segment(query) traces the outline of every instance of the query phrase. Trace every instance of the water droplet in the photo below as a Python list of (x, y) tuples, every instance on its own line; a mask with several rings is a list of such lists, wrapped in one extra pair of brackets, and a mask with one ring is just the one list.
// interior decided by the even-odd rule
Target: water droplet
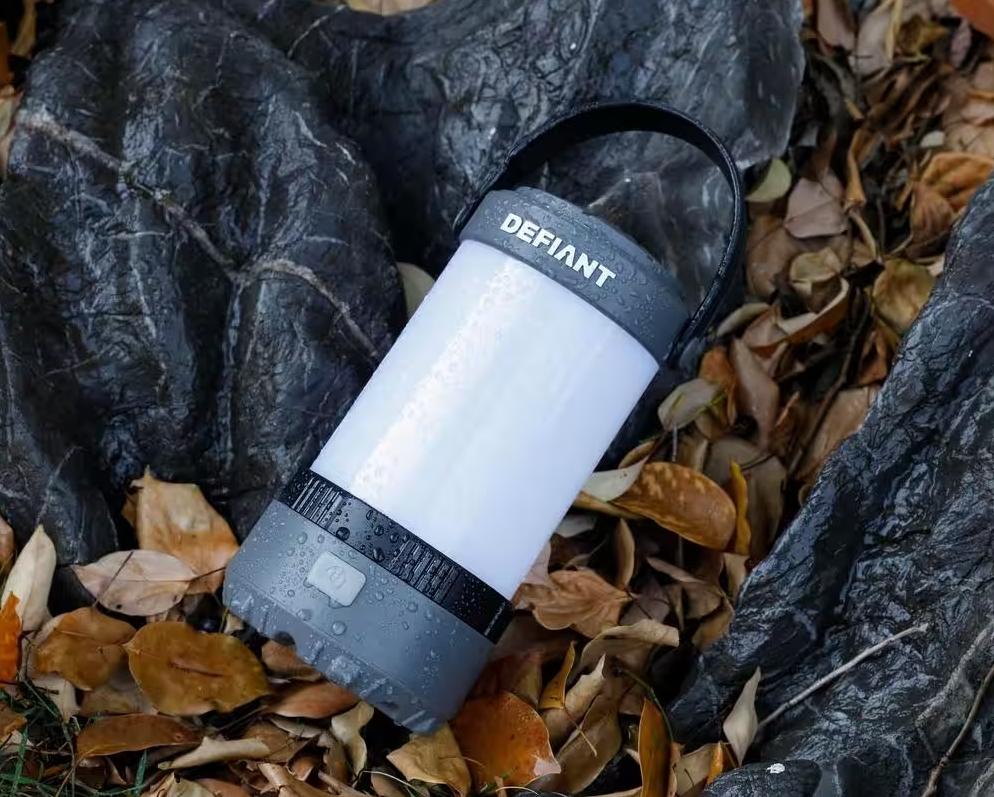
[(375, 510), (371, 509), (369, 509), (366, 514), (366, 519), (369, 520), (373, 520), (373, 519), (375, 515)]
[(408, 602), (406, 607), (408, 611), (413, 613), (418, 611), (418, 606), (416, 602), (412, 600)]
[(374, 547), (372, 551), (372, 558), (375, 562), (379, 563), (383, 561), (385, 557), (385, 555), (382, 549), (378, 547)]
[(331, 631), (333, 635), (339, 636), (343, 635), (347, 631), (347, 627), (345, 623), (341, 621), (335, 621), (331, 626)]
[(285, 557), (291, 558), (296, 555), (296, 550), (292, 548), (291, 548), (286, 551)]
[(384, 598), (384, 594), (380, 591), (376, 591), (374, 594), (374, 598), (378, 601), (382, 601)]
[(324, 535), (318, 535), (317, 538), (317, 543), (319, 544), (323, 544), (324, 542)]
[(379, 537), (384, 534), (384, 530), (382, 525), (377, 525), (373, 532), (375, 536)]
[(402, 626), (405, 630), (409, 630), (410, 628), (410, 624), (406, 621), (402, 621)]
[(389, 539), (391, 543), (397, 543), (399, 538), (399, 534), (397, 532), (393, 532), (389, 535)]
[(295, 597), (295, 590), (291, 589), (287, 591), (287, 596), (291, 598)]
[(350, 535), (350, 530), (343, 526), (338, 528), (335, 532), (335, 536), (344, 541), (348, 540)]
[(432, 620), (433, 618), (433, 614), (431, 610), (430, 609), (426, 609), (424, 615), (426, 620)]
[(311, 610), (307, 609), (300, 609), (296, 614), (297, 617), (302, 620), (307, 621), (311, 619), (312, 614)]
[(298, 544), (304, 544), (307, 542), (308, 538), (306, 533), (302, 533), (298, 536), (297, 540)]

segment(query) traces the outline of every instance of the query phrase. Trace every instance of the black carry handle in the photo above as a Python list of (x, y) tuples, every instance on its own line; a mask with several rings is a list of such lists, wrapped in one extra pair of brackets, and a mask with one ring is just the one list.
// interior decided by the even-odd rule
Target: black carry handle
[(473, 201), (456, 219), (456, 232), (460, 231), (489, 191), (513, 188), (564, 149), (602, 135), (632, 131), (655, 132), (681, 139), (704, 153), (723, 174), (732, 192), (733, 208), (732, 224), (721, 260), (705, 297), (681, 332), (670, 351), (669, 362), (674, 364), (689, 341), (703, 334), (721, 302), (726, 276), (738, 263), (743, 251), (745, 238), (745, 202), (741, 176), (729, 151), (712, 130), (688, 115), (662, 103), (648, 101), (598, 102), (584, 106), (551, 120), (517, 144), (491, 172)]

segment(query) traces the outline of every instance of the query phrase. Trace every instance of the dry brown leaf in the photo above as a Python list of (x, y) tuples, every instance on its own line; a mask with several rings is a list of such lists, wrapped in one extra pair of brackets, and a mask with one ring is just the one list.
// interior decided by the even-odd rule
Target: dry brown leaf
[(323, 733), (318, 746), (324, 748), (322, 762), (326, 772), (337, 780), (346, 781), (349, 777), (350, 765), (344, 748), (340, 742), (328, 733)]
[(175, 605), (184, 597), (194, 575), (189, 566), (171, 555), (155, 551), (118, 551), (103, 557), (96, 562), (83, 566), (73, 566), (73, 570), (80, 582), (102, 606), (123, 614), (145, 617), (163, 612)]
[(728, 549), (733, 553), (742, 556), (750, 555), (751, 539), (751, 531), (748, 519), (748, 485), (739, 464), (732, 460), (730, 464), (730, 491), (736, 507), (736, 528), (732, 543)]
[(921, 184), (948, 201), (953, 211), (958, 212), (966, 206), (976, 189), (986, 181), (994, 166), (994, 160), (990, 156), (958, 152), (944, 152), (933, 155), (921, 177)]
[(469, 770), (451, 729), (446, 723), (429, 736), (412, 736), (406, 744), (387, 755), (388, 761), (396, 767), (406, 779), (431, 784), (441, 784), (449, 786), (457, 796), (464, 797), (469, 793), (472, 784)]
[(978, 30), (994, 40), (994, 2), (990, 0), (951, 0), (953, 7)]
[(308, 739), (293, 736), (288, 732), (279, 728), (270, 722), (260, 722), (252, 726), (242, 735), (242, 739), (262, 741), (270, 750), (266, 757), (269, 762), (280, 764), (288, 764), (309, 743)]
[(37, 631), (49, 617), (47, 606), (57, 559), (55, 547), (43, 528), (39, 525), (16, 559), (5, 584), (0, 600), (0, 605), (6, 605), (9, 596), (16, 595), (18, 599), (16, 609), (22, 632)]
[(489, 661), (478, 678), (471, 692), (470, 697), (490, 696), (502, 692), (511, 692), (532, 706), (537, 706), (542, 689), (542, 675), (543, 653), (540, 649), (500, 657)]
[(724, 553), (723, 558), (728, 579), (728, 593), (731, 601), (734, 606), (739, 591), (748, 574), (746, 564), (748, 557), (731, 553)]
[(543, 712), (542, 718), (549, 732), (550, 745), (554, 748), (559, 747), (566, 740), (600, 693), (606, 681), (604, 670), (607, 657), (602, 655), (597, 665), (591, 673), (581, 676), (566, 694), (563, 707)]
[(355, 777), (359, 776), (366, 767), (367, 749), (366, 744), (361, 735), (361, 731), (374, 715), (374, 708), (361, 700), (350, 710), (332, 718), (330, 731), (336, 740), (343, 746), (348, 754), (350, 764)]
[(0, 578), (5, 577), (10, 571), (16, 556), (16, 543), (13, 530), (9, 524), (0, 516)]
[(641, 797), (673, 797), (676, 793), (676, 777), (674, 773), (670, 754), (673, 742), (666, 720), (661, 711), (650, 700), (643, 700), (638, 732), (638, 752), (642, 786)]
[[(779, 307), (771, 307), (769, 311), (759, 316), (749, 326), (741, 337), (741, 341), (760, 358), (757, 362), (763, 372), (770, 376), (775, 372), (781, 355), (787, 348), (787, 334), (776, 324), (781, 314)], [(741, 411), (741, 405), (737, 404)]]
[[(723, 403), (724, 394), (721, 385), (702, 378), (696, 378), (677, 386), (658, 407), (657, 414), (663, 431), (670, 432), (676, 429), (681, 429), (693, 422), (716, 404)], [(634, 478), (626, 489), (636, 482)], [(618, 498), (622, 493), (613, 497)]]
[(903, 334), (908, 330), (920, 312), (935, 286), (936, 279), (927, 268), (900, 259), (888, 259), (885, 268), (873, 285), (873, 299), (876, 312), (896, 333)]
[(756, 694), (761, 678), (761, 671), (757, 668), (755, 672), (746, 683), (722, 727), (725, 736), (728, 740), (737, 759), (740, 764), (744, 761), (745, 756), (755, 737), (758, 727), (758, 719), (755, 707)]
[(676, 791), (678, 795), (701, 794), (712, 773), (712, 765), (716, 755), (721, 755), (721, 744), (712, 743), (697, 749), (690, 753), (681, 755), (674, 765), (674, 770), (676, 777)]
[(755, 218), (750, 225), (746, 245), (746, 271), (749, 290), (752, 295), (762, 299), (767, 299), (776, 291), (776, 278), (784, 272), (791, 260), (806, 249), (805, 245), (792, 236), (784, 226), (783, 220), (773, 215), (763, 214)]
[(6, 704), (0, 704), (0, 743), (4, 743), (16, 732), (23, 728), (26, 723), (26, 718)]
[(201, 733), (172, 718), (155, 715), (133, 714), (97, 720), (88, 725), (78, 736), (76, 742), (77, 755), (81, 757), (113, 755), (122, 752), (140, 751), (155, 747), (181, 745), (195, 745), (201, 740)]
[(616, 570), (614, 582), (615, 587), (626, 591), (633, 576), (636, 568), (636, 545), (634, 536), (627, 521), (619, 518), (613, 537), (613, 541), (616, 564)]
[(538, 705), (539, 710), (563, 708), (565, 704), (566, 685), (576, 659), (576, 652), (575, 643), (571, 643), (558, 672), (546, 685), (541, 694)]
[(45, 693), (48, 698), (57, 708), (64, 722), (68, 723), (70, 719), (80, 713), (76, 698), (76, 689), (67, 680), (56, 675), (41, 675), (31, 678), (31, 682), (36, 688)]
[(943, 240), (951, 231), (956, 215), (950, 203), (937, 192), (922, 183), (917, 183), (913, 191), (910, 218), (913, 240), (922, 245)]
[(374, 770), (370, 774), (370, 783), (375, 794), (379, 797), (410, 797), (408, 790), (399, 784), (396, 777), (383, 772)]
[(160, 764), (159, 768), (163, 770), (173, 770), (191, 768), (222, 761), (267, 759), (273, 751), (263, 739), (253, 738), (226, 740), (219, 738), (204, 738), (196, 749), (182, 755), (171, 761)]
[(80, 715), (84, 717), (92, 717), (100, 715), (113, 715), (151, 713), (155, 711), (142, 694), (137, 684), (127, 669), (122, 669), (114, 674), (107, 682), (93, 690), (85, 693), (79, 710)]
[(272, 673), (289, 678), (303, 680), (316, 680), (322, 677), (320, 673), (297, 656), (294, 648), (282, 645), (270, 639), (262, 647), (260, 654), (261, 661)]
[(318, 683), (295, 687), (286, 692), (268, 711), (279, 716), (313, 719), (324, 719), (340, 713), (354, 706), (360, 699), (339, 685), (326, 681)]
[(514, 600), (515, 605), (530, 606), (536, 620), (543, 626), (551, 630), (558, 630), (572, 627), (587, 637), (594, 637), (604, 629), (617, 624), (622, 608), (630, 599), (628, 594), (614, 587), (591, 569), (556, 571), (549, 576), (553, 586), (547, 587), (528, 584), (519, 587)]
[[(813, 307), (811, 300), (817, 300), (818, 290), (824, 283), (833, 283), (846, 269), (832, 248), (825, 247), (818, 250), (800, 254), (791, 261), (789, 272), (790, 284), (799, 295), (806, 300), (810, 310), (820, 310), (826, 302), (816, 302)], [(832, 291), (833, 296), (837, 289)]]
[(61, 616), (52, 631), (36, 650), (34, 659), (36, 671), (42, 674), (55, 673), (65, 678), (80, 689), (92, 690), (106, 683), (125, 663), (126, 655), (122, 645), (134, 637), (135, 629), (127, 623), (108, 617), (92, 607), (85, 607)]
[(557, 790), (574, 794), (583, 790), (596, 779), (621, 748), (622, 738), (618, 717), (617, 704), (602, 694), (594, 701), (580, 725), (555, 756), (562, 771), (556, 780)]
[(468, 700), (451, 724), (458, 746), (469, 766), (475, 788), (479, 790), (499, 777), (509, 786), (523, 786), (539, 777), (560, 773), (560, 766), (553, 755), (546, 726), (533, 708), (510, 693)]
[(780, 388), (763, 368), (757, 356), (743, 340), (733, 340), (731, 347), (731, 362), (735, 370), (737, 378), (736, 399), (739, 410), (753, 418), (756, 422), (759, 430), (759, 446), (764, 449), (768, 447), (777, 419), (780, 406)]
[(841, 201), (844, 195), (844, 188), (835, 175), (827, 171), (819, 181), (801, 179), (790, 194), (786, 216), (783, 223), (786, 230), (795, 237), (802, 239), (837, 235), (846, 231), (848, 226)]
[(416, 10), (431, 4), (435, 0), (345, 0), (351, 8), (357, 11), (376, 13), (385, 16), (398, 14)]
[(730, 602), (726, 599), (718, 609), (702, 621), (691, 640), (692, 644), (699, 650), (704, 651), (725, 634), (732, 619), (734, 610)]
[(735, 529), (735, 506), (725, 492), (705, 476), (681, 465), (665, 462), (654, 462), (645, 466), (639, 479), (625, 495), (616, 501), (618, 505), (649, 519), (691, 541), (708, 548), (723, 550), (731, 539)]
[(816, 30), (824, 42), (833, 47), (839, 47), (848, 52), (853, 50), (856, 44), (855, 28), (849, 7), (845, 0), (815, 0), (815, 8)]
[(243, 643), (231, 636), (199, 632), (182, 622), (161, 622), (144, 626), (126, 646), (131, 673), (152, 705), (161, 712), (181, 716), (194, 716), (211, 710), (230, 711), (268, 693), (268, 684), (261, 664)]
[(238, 543), (227, 522), (212, 508), (196, 485), (168, 483), (155, 479), (147, 469), (145, 475), (131, 484), (138, 491), (135, 503), (135, 528), (140, 548), (169, 554), (186, 563), (198, 577), (190, 586), (189, 593), (213, 592), (222, 585), (225, 566), (238, 550)]
[[(578, 671), (583, 673), (606, 655), (612, 656), (626, 663), (634, 671), (641, 671), (644, 660), (653, 648), (660, 646), (676, 647), (679, 643), (679, 631), (675, 628), (650, 619), (646, 619), (627, 626), (619, 626), (606, 630), (588, 643), (581, 653)], [(637, 654), (633, 664), (631, 654)], [(643, 658), (640, 665), (639, 657)]]
[(706, 352), (701, 361), (698, 372), (699, 377), (721, 387), (725, 396), (725, 401), (721, 421), (726, 425), (735, 423), (737, 415), (734, 396), (737, 382), (737, 378), (729, 358), (727, 347), (718, 345), (712, 348)]
[(549, 566), (552, 550), (551, 541), (546, 542), (532, 566), (521, 581), (522, 584), (531, 584), (541, 586), (549, 586), (553, 583), (549, 580)]
[(879, 391), (878, 385), (840, 391), (835, 397), (810, 444), (799, 469), (801, 478), (806, 480), (819, 471), (826, 458), (848, 437), (860, 428), (868, 413)]
[(241, 787), (235, 784), (214, 779), (203, 778), (196, 781), (197, 784), (208, 791), (214, 797), (250, 797), (249, 793)]
[(647, 460), (642, 459), (626, 467), (608, 471), (596, 472), (589, 477), (583, 487), (582, 493), (601, 502), (610, 502), (623, 494), (634, 484)]
[(214, 797), (213, 793), (196, 781), (177, 780), (174, 775), (170, 775), (158, 784), (149, 792), (142, 797)]
[(827, 303), (817, 312), (810, 312), (784, 319), (777, 308), (773, 309), (776, 324), (787, 336), (787, 342), (794, 345), (810, 341), (822, 334), (829, 333), (837, 327), (846, 316), (849, 304), (850, 286), (846, 280), (839, 280), (830, 284), (836, 291)]
[(11, 594), (6, 599), (0, 611), (0, 682), (7, 683), (12, 683), (17, 679), (20, 660), (21, 646), (21, 621), (17, 611), (19, 601), (16, 594)]
[[(290, 771), (285, 767), (266, 762), (258, 765), (258, 769), (272, 787), (265, 790), (269, 792), (274, 791), (278, 797), (328, 797), (329, 793), (326, 789), (319, 789), (296, 779)], [(360, 794), (343, 783), (338, 783), (334, 788), (334, 793), (343, 797), (361, 797)]]

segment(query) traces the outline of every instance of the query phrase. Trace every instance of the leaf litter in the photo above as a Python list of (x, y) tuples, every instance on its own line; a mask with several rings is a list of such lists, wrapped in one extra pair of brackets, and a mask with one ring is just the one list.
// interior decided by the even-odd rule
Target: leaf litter
[[(672, 686), (652, 675), (669, 657), (716, 643), (732, 621), (738, 591), (798, 511), (828, 456), (864, 421), (905, 335), (941, 276), (943, 250), (953, 227), (994, 164), (994, 3), (868, 2), (856, 14), (844, 0), (810, 0), (802, 36), (809, 57), (790, 146), (747, 178), (749, 229), (744, 266), (748, 293), (743, 305), (718, 324), (696, 374), (660, 402), (656, 432), (611, 468), (592, 475), (513, 599), (517, 616), (458, 716), (431, 735), (406, 737), (347, 690), (329, 682), (278, 640), (263, 641), (224, 611), (216, 594), (238, 542), (196, 485), (165, 483), (148, 472), (136, 479), (123, 515), (135, 528), (138, 550), (121, 551), (74, 569), (94, 604), (51, 619), (47, 605), (57, 554), (43, 528), (17, 553), (11, 527), (0, 521), (0, 682), (0, 762), (17, 772), (19, 794), (54, 794), (71, 781), (148, 797), (339, 796), (426, 797), (520, 788), (648, 797), (689, 797), (746, 760), (764, 719), (757, 714), (758, 671), (722, 716), (723, 740), (691, 749), (672, 737), (661, 703)], [(27, 1), (21, 26), (0, 51), (0, 169), (14, 128), (23, 68), (34, 48), (37, 5)], [(416, 9), (426, 0), (348, 0), (356, 9), (386, 14)]]

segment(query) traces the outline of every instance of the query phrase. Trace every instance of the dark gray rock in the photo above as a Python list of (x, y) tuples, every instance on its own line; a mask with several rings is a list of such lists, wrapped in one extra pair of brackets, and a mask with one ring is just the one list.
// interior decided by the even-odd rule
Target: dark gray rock
[[(980, 190), (949, 246), (944, 275), (921, 316), (907, 335), (900, 355), (864, 426), (830, 458), (807, 504), (768, 557), (746, 581), (729, 634), (702, 658), (683, 695), (668, 708), (679, 739), (694, 742), (714, 735), (716, 724), (706, 722), (731, 704), (743, 682), (759, 667), (764, 671), (757, 704), (760, 718), (871, 645), (907, 628), (927, 624), (927, 632), (909, 636), (867, 660), (772, 723), (759, 737), (752, 753), (764, 761), (808, 760), (824, 769), (817, 795), (899, 797), (920, 795), (931, 771), (961, 729), (982, 681), (994, 661), (994, 535), (994, 260), (994, 183)], [(994, 695), (985, 696), (976, 721), (943, 777), (940, 795), (994, 795)], [(726, 797), (754, 794), (721, 778), (712, 793)]]

